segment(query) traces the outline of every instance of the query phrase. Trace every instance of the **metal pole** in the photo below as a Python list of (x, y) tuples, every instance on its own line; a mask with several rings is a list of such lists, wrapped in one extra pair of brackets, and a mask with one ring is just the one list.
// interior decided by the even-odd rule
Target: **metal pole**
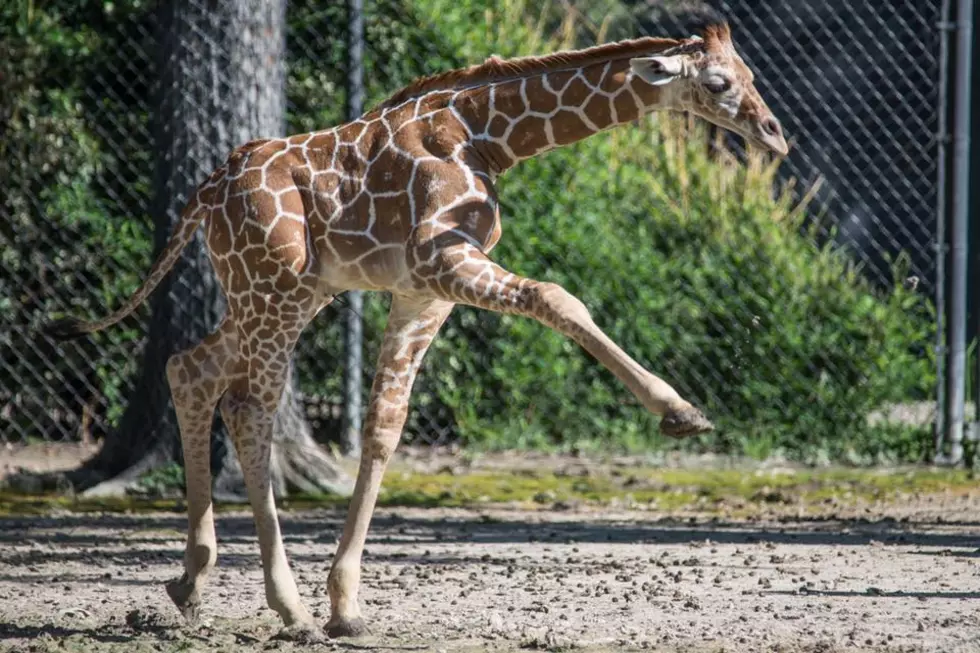
[[(345, 389), (343, 449), (350, 455), (359, 455), (361, 447), (362, 409), (362, 392), (363, 298), (360, 291), (352, 291), (347, 294)], [(363, 73), (364, 29), (363, 0), (348, 0), (348, 64), (347, 87), (347, 120), (354, 120), (363, 113), (364, 93)]]
[[(973, 404), (974, 412), (968, 433), (968, 437), (974, 442), (980, 441), (980, 216), (976, 210), (971, 210), (971, 216), (973, 223), (971, 229), (972, 240), (970, 244), (974, 250), (972, 254), (975, 267), (971, 279), (974, 289), (975, 332), (973, 344), (974, 348), (973, 353), (975, 366), (973, 380)], [(970, 172), (971, 180), (971, 189), (974, 176), (972, 168)], [(970, 160), (974, 161), (975, 153)], [(971, 58), (971, 66), (973, 62)]]
[[(976, 329), (973, 354), (975, 367), (973, 378), (973, 416), (969, 431), (969, 438), (975, 442), (980, 442), (980, 278), (980, 274), (976, 274), (973, 278), (976, 317)], [(973, 215), (973, 244), (977, 249), (973, 254), (978, 271), (980, 268), (980, 215), (974, 210)]]
[[(980, 441), (980, 318), (978, 318), (977, 332), (975, 336), (974, 358), (975, 366), (973, 386), (974, 394), (973, 400), (974, 406), (973, 420), (971, 424), (970, 435), (971, 440), (976, 441)], [(975, 285), (978, 286), (975, 292), (977, 297), (976, 302), (977, 310), (980, 311), (980, 283), (974, 280)], [(980, 221), (977, 221), (976, 228), (980, 230)]]
[(953, 212), (950, 238), (951, 252), (951, 294), (949, 323), (950, 331), (950, 393), (949, 400), (951, 408), (947, 434), (950, 445), (949, 462), (955, 465), (962, 460), (965, 398), (967, 282), (969, 205), (972, 37), (973, 0), (960, 0), (957, 9), (957, 25), (953, 151)]
[(946, 240), (947, 146), (949, 138), (947, 117), (949, 85), (949, 34), (952, 27), (950, 20), (950, 0), (943, 0), (941, 8), (940, 30), (939, 85), (937, 146), (937, 194), (936, 217), (936, 268), (935, 291), (936, 315), (936, 405), (934, 431), (934, 449), (933, 458), (937, 463), (942, 458), (945, 435), (945, 423), (948, 409), (946, 393), (947, 378), (946, 371), (946, 323), (945, 316), (947, 244)]

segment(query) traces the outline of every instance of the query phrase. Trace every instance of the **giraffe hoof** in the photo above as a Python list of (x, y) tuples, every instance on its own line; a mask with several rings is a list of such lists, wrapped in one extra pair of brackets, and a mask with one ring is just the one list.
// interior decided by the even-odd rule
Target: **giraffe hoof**
[(297, 622), (281, 629), (272, 639), (278, 641), (288, 641), (305, 645), (324, 643), (326, 639), (321, 631), (315, 624), (303, 622)]
[(200, 596), (191, 583), (187, 582), (186, 574), (179, 579), (169, 582), (165, 586), (167, 593), (178, 609), (186, 621), (190, 624), (196, 624), (200, 615)]
[(666, 436), (678, 438), (691, 436), (715, 430), (713, 424), (695, 407), (689, 405), (676, 410), (670, 409), (663, 417), (660, 423), (660, 432)]
[(370, 633), (363, 618), (359, 617), (351, 620), (342, 619), (332, 620), (326, 625), (325, 629), (327, 634), (331, 639), (335, 639), (347, 637), (360, 637)]

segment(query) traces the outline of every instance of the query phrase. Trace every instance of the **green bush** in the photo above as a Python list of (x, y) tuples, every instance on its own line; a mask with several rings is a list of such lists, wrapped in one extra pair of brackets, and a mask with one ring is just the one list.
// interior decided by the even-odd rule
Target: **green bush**
[[(703, 126), (688, 127), (683, 120), (659, 117), (638, 128), (623, 128), (523, 164), (501, 180), (505, 235), (494, 257), (510, 270), (538, 279), (559, 283), (583, 299), (599, 325), (634, 357), (706, 409), (720, 430), (697, 441), (701, 447), (766, 455), (778, 450), (798, 458), (918, 457), (925, 447), (925, 435), (868, 426), (866, 415), (884, 403), (928, 397), (934, 382), (929, 305), (900, 286), (884, 293), (869, 286), (843, 255), (802, 235), (804, 211), (793, 209), (788, 191), (774, 196), (774, 166), (738, 165), (730, 155), (711, 156)], [(461, 436), (487, 446), (581, 445), (583, 440), (630, 447), (650, 447), (656, 440), (656, 420), (634, 401), (625, 388), (573, 343), (531, 321), (510, 316), (479, 320), (463, 315), (432, 353), (426, 367), (438, 380), (436, 392), (452, 409)]]
[[(145, 213), (149, 154), (143, 143), (119, 136), (145, 132), (146, 115), (140, 102), (147, 92), (134, 74), (124, 92), (95, 94), (91, 92), (108, 70), (126, 69), (129, 61), (142, 62), (126, 34), (147, 19), (147, 9), (136, 0), (117, 3), (111, 13), (96, 1), (44, 3), (43, 9), (25, 0), (16, 0), (0, 6), (0, 210), (0, 429), (7, 438), (40, 434), (53, 438), (75, 434), (83, 408), (99, 422), (101, 417), (111, 420), (119, 416), (128, 380), (136, 370), (140, 329), (122, 329), (56, 350), (45, 341), (34, 341), (29, 328), (54, 309), (87, 313), (132, 291), (142, 278), (149, 255), (151, 222)], [(106, 243), (112, 243), (112, 256), (105, 256)], [(48, 388), (60, 390), (54, 398)]]

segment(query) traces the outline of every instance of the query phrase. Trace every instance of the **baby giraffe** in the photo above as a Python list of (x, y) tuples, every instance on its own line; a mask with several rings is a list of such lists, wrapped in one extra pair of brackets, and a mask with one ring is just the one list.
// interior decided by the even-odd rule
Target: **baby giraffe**
[(728, 25), (718, 23), (687, 39), (644, 38), (538, 57), (500, 59), (418, 80), (350, 124), (312, 133), (252, 141), (240, 147), (198, 188), (145, 282), (120, 310), (97, 322), (63, 319), (47, 327), (51, 336), (67, 338), (91, 333), (115, 324), (137, 308), (172, 267), (198, 227), (204, 225), (211, 261), (228, 303), (223, 324), (195, 347), (171, 356), (166, 370), (184, 446), (188, 523), (184, 575), (167, 585), (169, 595), (189, 620), (198, 616), (202, 593), (217, 556), (209, 465), (209, 439), (214, 409), (219, 407), (239, 456), (257, 529), (268, 605), (284, 619), (283, 637), (315, 639), (320, 632), (298, 592), (283, 545), (270, 480), (272, 425), (294, 346), (306, 324), (338, 295), (348, 290), (389, 291), (393, 299), (364, 424), (360, 467), (345, 526), (328, 579), (331, 613), (325, 632), (331, 637), (359, 635), (367, 630), (357, 601), (362, 553), (383, 475), (405, 423), (412, 386), (426, 350), (456, 303), (531, 317), (573, 339), (618, 377), (652, 413), (661, 416), (660, 431), (672, 437), (711, 431), (711, 423), (666, 382), (644, 369), (599, 329), (582, 303), (559, 285), (527, 279), (494, 263), (489, 254), (502, 234), (495, 180), (521, 161), (660, 110), (692, 112), (782, 156), (788, 152), (781, 127), (753, 85), (753, 75), (733, 47)]

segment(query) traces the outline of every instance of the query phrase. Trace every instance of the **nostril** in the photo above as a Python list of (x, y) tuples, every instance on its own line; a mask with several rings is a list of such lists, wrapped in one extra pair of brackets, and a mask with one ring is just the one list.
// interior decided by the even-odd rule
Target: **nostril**
[(776, 118), (770, 116), (762, 121), (762, 126), (764, 130), (769, 134), (775, 136), (781, 134), (781, 126), (779, 122)]

